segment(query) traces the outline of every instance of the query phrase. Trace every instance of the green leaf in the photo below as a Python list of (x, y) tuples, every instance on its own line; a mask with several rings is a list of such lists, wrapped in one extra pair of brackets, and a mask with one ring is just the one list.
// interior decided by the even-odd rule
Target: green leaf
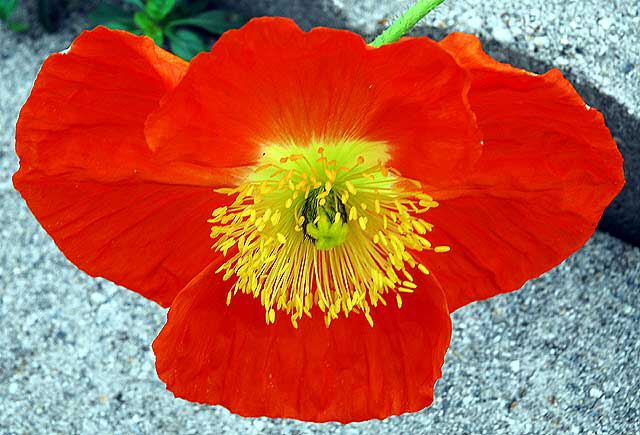
[(147, 0), (145, 11), (153, 20), (157, 21), (161, 20), (169, 14), (175, 6), (176, 0)]
[(11, 30), (15, 32), (22, 32), (26, 31), (29, 27), (28, 23), (13, 21), (11, 20), (7, 22), (7, 27)]
[(37, 9), (38, 18), (40, 23), (47, 32), (54, 32), (58, 30), (61, 16), (65, 13), (66, 3), (61, 0), (38, 0), (37, 3), (38, 8)]
[(208, 48), (199, 36), (195, 32), (185, 29), (181, 29), (174, 32), (167, 32), (167, 37), (169, 40), (171, 51), (178, 56), (188, 61), (192, 59), (197, 53), (208, 50)]
[(134, 14), (134, 20), (138, 27), (142, 30), (143, 34), (153, 39), (156, 45), (162, 46), (164, 40), (163, 35), (163, 31), (156, 22), (143, 11), (140, 11)]
[(17, 0), (0, 0), (0, 20), (6, 22), (11, 16), (15, 10), (17, 6)]
[(132, 19), (131, 22), (109, 21), (102, 23), (105, 27), (116, 30), (123, 30), (131, 33), (138, 34), (142, 34), (142, 31), (136, 27), (136, 26)]
[(108, 3), (100, 3), (89, 15), (89, 22), (91, 27), (94, 27), (98, 25), (104, 25), (110, 28), (128, 30), (126, 27), (135, 28), (135, 24), (130, 13), (115, 5)]
[(145, 8), (145, 6), (142, 0), (126, 0), (124, 1), (133, 5), (142, 10), (146, 9)]
[(221, 10), (211, 10), (195, 16), (176, 20), (169, 23), (167, 27), (171, 28), (179, 26), (191, 26), (200, 28), (214, 34), (222, 34), (228, 30), (240, 27), (247, 22), (245, 18), (237, 14)]
[(175, 14), (183, 17), (196, 15), (209, 9), (210, 9), (211, 0), (177, 0), (175, 9), (173, 10), (177, 13)]

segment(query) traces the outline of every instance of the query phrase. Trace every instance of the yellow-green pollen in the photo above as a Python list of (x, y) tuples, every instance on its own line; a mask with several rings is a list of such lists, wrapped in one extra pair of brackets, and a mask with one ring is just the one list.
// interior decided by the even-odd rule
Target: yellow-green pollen
[(235, 197), (231, 205), (213, 210), (211, 237), (215, 240), (213, 248), (229, 257), (218, 270), (225, 279), (236, 278), (227, 296), (227, 304), (231, 303), (232, 296), (240, 292), (258, 297), (265, 308), (266, 323), (275, 323), (276, 311), (283, 311), (289, 315), (295, 328), (304, 315), (311, 317), (314, 305), (322, 312), (327, 326), (342, 313), (346, 316), (353, 312), (362, 314), (373, 327), (372, 307), (380, 303), (386, 306), (388, 294), (395, 297), (398, 307), (402, 307), (402, 293), (411, 293), (417, 288), (412, 274), (416, 268), (420, 273), (429, 274), (429, 270), (412, 255), (412, 251), (447, 252), (448, 246), (432, 246), (425, 236), (433, 226), (418, 216), (439, 204), (422, 191), (420, 183), (402, 177), (399, 172), (385, 165), (388, 158), (385, 144), (365, 141), (346, 141), (330, 145), (316, 143), (307, 147), (274, 145), (265, 146), (263, 158), (239, 187), (216, 190)]
[(310, 191), (302, 205), (301, 214), (305, 219), (306, 224), (302, 226), (304, 234), (314, 243), (317, 249), (324, 250), (330, 250), (342, 244), (346, 239), (348, 231), (348, 217), (345, 206), (342, 202), (335, 190), (326, 191), (323, 187), (319, 187)]

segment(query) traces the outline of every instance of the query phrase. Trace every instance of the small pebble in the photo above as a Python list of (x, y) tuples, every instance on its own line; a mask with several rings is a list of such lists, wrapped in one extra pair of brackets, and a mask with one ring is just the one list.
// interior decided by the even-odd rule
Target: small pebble
[(495, 40), (501, 43), (506, 44), (513, 42), (514, 40), (513, 36), (510, 30), (504, 25), (501, 25), (493, 29), (492, 35)]
[(92, 292), (90, 296), (90, 298), (91, 302), (97, 305), (98, 304), (104, 303), (106, 301), (106, 297), (101, 293), (97, 292)]
[(549, 38), (545, 36), (538, 36), (532, 39), (534, 40), (532, 41), (536, 46), (545, 47), (549, 45)]
[(603, 392), (599, 389), (594, 387), (590, 389), (589, 393), (590, 397), (595, 398), (600, 398), (603, 394)]
[(633, 70), (635, 67), (635, 65), (631, 63), (628, 63), (623, 66), (622, 71), (624, 74), (628, 74), (633, 71)]
[(614, 20), (613, 19), (608, 17), (603, 17), (605, 18), (601, 18), (598, 22), (599, 25), (602, 29), (607, 30), (614, 24)]
[(469, 28), (473, 30), (481, 30), (483, 26), (483, 20), (479, 17), (475, 16), (468, 19), (467, 19), (466, 23)]

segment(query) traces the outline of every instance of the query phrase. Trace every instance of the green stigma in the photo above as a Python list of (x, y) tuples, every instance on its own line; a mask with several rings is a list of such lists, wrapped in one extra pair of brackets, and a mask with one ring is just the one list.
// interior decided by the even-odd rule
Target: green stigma
[(333, 189), (327, 193), (323, 193), (323, 188), (318, 188), (309, 192), (309, 194), (301, 210), (301, 213), (307, 223), (303, 228), (304, 233), (306, 237), (313, 241), (317, 249), (322, 250), (329, 250), (339, 246), (345, 241), (348, 233), (347, 215), (345, 206)]

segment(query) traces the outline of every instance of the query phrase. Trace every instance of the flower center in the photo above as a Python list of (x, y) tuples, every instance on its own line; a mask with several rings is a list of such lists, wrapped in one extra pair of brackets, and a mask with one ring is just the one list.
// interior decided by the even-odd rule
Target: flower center
[(241, 185), (235, 188), (217, 189), (221, 193), (235, 196), (232, 205), (213, 210), (211, 237), (215, 240), (213, 248), (229, 258), (218, 270), (225, 280), (235, 276), (236, 280), (227, 296), (227, 304), (238, 291), (258, 297), (265, 308), (266, 323), (274, 323), (277, 311), (287, 312), (295, 328), (303, 315), (311, 316), (315, 306), (322, 312), (327, 326), (342, 312), (346, 317), (352, 312), (363, 314), (373, 327), (372, 307), (387, 303), (386, 296), (394, 296), (398, 307), (402, 307), (402, 293), (411, 293), (417, 288), (412, 273), (412, 268), (428, 275), (429, 270), (412, 256), (412, 251), (432, 250), (436, 252), (449, 251), (447, 246), (433, 247), (424, 236), (433, 226), (418, 216), (439, 204), (421, 191), (420, 183), (404, 178), (395, 170), (383, 164), (388, 160), (385, 144), (363, 141), (350, 141), (330, 145), (316, 144), (307, 147), (267, 145), (260, 163)]
[(313, 241), (317, 249), (324, 250), (328, 250), (337, 247), (345, 241), (348, 231), (348, 217), (345, 206), (334, 189), (327, 191), (321, 186), (310, 191), (301, 208), (301, 215), (307, 223), (302, 227), (305, 236)]

